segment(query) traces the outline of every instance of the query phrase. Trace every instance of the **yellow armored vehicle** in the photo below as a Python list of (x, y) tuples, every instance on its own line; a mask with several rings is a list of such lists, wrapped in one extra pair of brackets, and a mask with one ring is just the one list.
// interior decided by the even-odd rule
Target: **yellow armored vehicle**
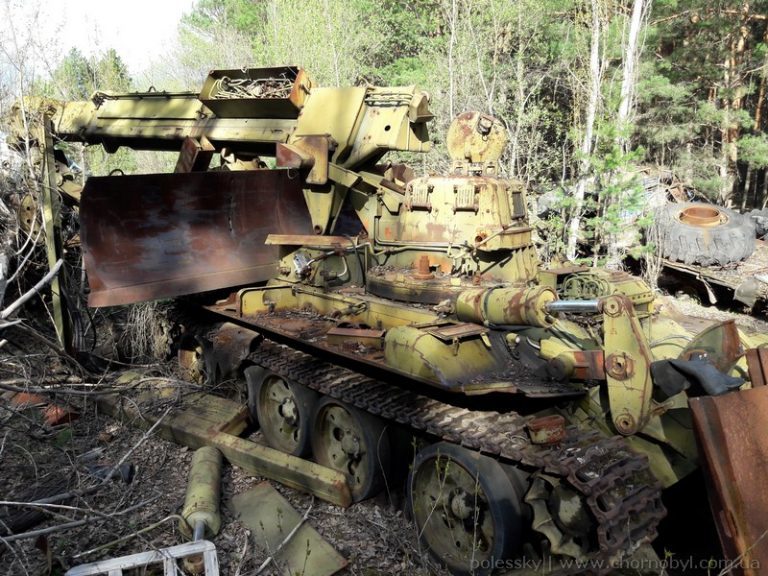
[(491, 116), (469, 112), (456, 117), (446, 137), (452, 165), (448, 174), (416, 177), (411, 168), (390, 162), (389, 152), (428, 152), (429, 96), (412, 87), (321, 87), (298, 67), (211, 71), (200, 93), (96, 93), (89, 102), (45, 103), (52, 133), (61, 140), (100, 144), (109, 152), (122, 147), (179, 152), (173, 173), (91, 177), (80, 198), (81, 236), (92, 307), (189, 296), (222, 324), (207, 332), (202, 358), (209, 379), (236, 372), (244, 379), (251, 411), (269, 445), (344, 472), (355, 500), (368, 499), (394, 480), (391, 471), (406, 462), (408, 505), (422, 542), (455, 574), (486, 574), (525, 555), (546, 558), (556, 570), (604, 572), (653, 538), (665, 512), (660, 493), (698, 466), (688, 397), (724, 393), (749, 384), (743, 351), (757, 346), (727, 321), (696, 336), (655, 311), (653, 291), (641, 280), (625, 273), (577, 267), (541, 270), (531, 236), (523, 184), (500, 176), (499, 162), (506, 143), (506, 126)]

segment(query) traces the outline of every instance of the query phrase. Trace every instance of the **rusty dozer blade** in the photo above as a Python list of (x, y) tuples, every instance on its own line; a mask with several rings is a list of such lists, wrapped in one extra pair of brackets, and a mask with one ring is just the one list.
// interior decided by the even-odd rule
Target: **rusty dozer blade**
[(312, 234), (312, 226), (303, 196), (300, 178), (289, 178), (286, 169), (235, 172), (222, 171), (90, 178), (83, 190), (81, 204), (81, 236), (86, 269), (91, 290), (88, 304), (95, 307), (118, 305), (208, 291), (264, 281), (275, 275), (279, 247), (264, 245), (268, 234)]

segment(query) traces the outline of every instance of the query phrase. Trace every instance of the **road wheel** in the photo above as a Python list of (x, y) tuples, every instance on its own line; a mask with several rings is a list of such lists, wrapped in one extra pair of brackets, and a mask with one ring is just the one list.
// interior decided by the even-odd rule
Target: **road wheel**
[(503, 564), (520, 547), (523, 524), (521, 510), (522, 491), (519, 482), (514, 482), (497, 461), (449, 443), (440, 442), (429, 446), (417, 454), (408, 483), (408, 495), (409, 503), (420, 538), (433, 556), (455, 575), (485, 575)]
[(659, 233), (659, 249), (662, 256), (671, 260), (691, 264), (697, 263), (704, 266), (717, 265), (722, 266), (744, 260), (753, 253), (755, 246), (755, 225), (753, 219), (729, 209), (705, 203), (686, 202), (666, 205), (657, 212), (656, 222)]
[(244, 370), (248, 389), (248, 403), (251, 414), (258, 422), (263, 435), (268, 445), (286, 453), (301, 457), (307, 457), (310, 453), (310, 428), (311, 418), (318, 397), (317, 393), (258, 366), (254, 366)]
[(390, 467), (390, 447), (388, 435), (383, 422), (378, 418), (330, 397), (326, 397), (318, 403), (312, 428), (312, 447), (315, 459), (318, 463), (341, 472), (346, 476), (354, 503), (376, 495), (385, 485), (385, 477)]

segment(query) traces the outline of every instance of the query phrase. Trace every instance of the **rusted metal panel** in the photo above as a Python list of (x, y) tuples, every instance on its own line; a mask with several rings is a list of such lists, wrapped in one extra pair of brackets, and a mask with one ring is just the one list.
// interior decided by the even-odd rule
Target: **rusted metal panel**
[(277, 167), (308, 169), (305, 180), (308, 184), (323, 185), (327, 183), (329, 172), (329, 153), (337, 147), (331, 137), (327, 135), (314, 135), (312, 136), (299, 136), (292, 139), (291, 144), (278, 143), (276, 151), (276, 163)]
[(215, 152), (215, 148), (205, 136), (202, 136), (199, 141), (192, 138), (186, 138), (183, 143), (176, 166), (174, 171), (183, 173), (197, 171), (204, 171), (208, 169), (213, 156)]
[(601, 380), (605, 380), (606, 377), (604, 368), (605, 364), (604, 354), (602, 350), (582, 350), (573, 351), (574, 367), (574, 375), (577, 379), (590, 381)]
[(273, 573), (288, 575), (301, 574), (307, 576), (331, 576), (347, 566), (348, 561), (335, 550), (333, 546), (314, 529), (269, 482), (263, 482), (254, 487), (233, 497), (231, 507), (236, 513), (240, 521), (249, 529), (256, 548), (266, 555), (270, 555), (281, 568)]
[(385, 330), (362, 328), (336, 326), (327, 331), (326, 335), (329, 346), (340, 346), (348, 350), (353, 350), (358, 352), (369, 351), (381, 351), (384, 344)]
[(348, 247), (353, 246), (353, 242), (347, 237), (341, 236), (315, 235), (316, 234), (304, 235), (271, 234), (266, 239), (265, 244), (270, 245), (299, 246), (322, 247)]
[(749, 576), (761, 574), (760, 566), (768, 566), (768, 531), (766, 525), (768, 514), (768, 490), (763, 489), (768, 472), (768, 437), (763, 433), (768, 427), (768, 387), (762, 386), (754, 389), (714, 396), (694, 398), (689, 401), (693, 414), (695, 428), (707, 480), (711, 506), (725, 556), (734, 563), (731, 574)]
[(83, 251), (91, 290), (89, 306), (111, 306), (237, 286), (267, 280), (275, 274), (278, 248), (264, 245), (268, 234), (306, 234), (312, 230), (299, 179), (290, 179), (285, 170), (235, 171), (209, 172), (90, 178), (83, 192), (81, 211)]
[(747, 351), (746, 355), (750, 380), (753, 387), (765, 386), (768, 382), (768, 348), (754, 348)]
[(722, 372), (727, 373), (744, 353), (737, 327), (734, 320), (730, 319), (711, 326), (698, 334), (694, 338), (679, 355), (679, 359), (686, 360), (705, 358), (712, 363)]
[(547, 415), (532, 420), (527, 423), (531, 440), (535, 444), (556, 444), (562, 441), (566, 437), (565, 422), (564, 417), (560, 415)]
[(466, 338), (488, 333), (488, 329), (476, 324), (468, 323), (447, 323), (443, 325), (425, 328), (426, 332), (444, 341), (450, 341), (457, 339)]

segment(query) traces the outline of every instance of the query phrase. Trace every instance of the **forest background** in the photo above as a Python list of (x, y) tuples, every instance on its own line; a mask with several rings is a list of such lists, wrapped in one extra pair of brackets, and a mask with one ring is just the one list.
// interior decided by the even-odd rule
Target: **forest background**
[[(164, 90), (198, 90), (210, 68), (297, 64), (305, 67), (319, 84), (417, 85), (432, 94), (434, 152), (411, 160), (419, 172), (440, 172), (449, 168), (443, 138), (451, 118), (470, 108), (497, 116), (507, 123), (510, 143), (501, 163), (505, 175), (523, 180), (536, 193), (555, 191), (557, 209), (549, 214), (550, 233), (545, 258), (576, 254), (576, 240), (589, 244), (595, 254), (608, 252), (625, 221), (624, 215), (641, 211), (647, 200), (635, 176), (648, 166), (675, 174), (704, 199), (742, 209), (764, 207), (768, 198), (768, 137), (766, 133), (766, 82), (768, 78), (768, 1), (702, 0), (395, 0), (198, 0), (179, 23), (178, 44), (143, 73), (132, 78), (119, 53), (112, 48), (88, 58), (75, 48), (59, 58), (31, 35), (15, 34), (3, 41), (0, 62), (0, 114), (22, 95), (40, 95), (60, 99), (85, 99), (95, 90), (145, 90), (151, 85)], [(110, 157), (96, 147), (79, 153), (79, 167), (88, 174), (104, 174), (117, 167), (127, 172), (154, 172), (174, 159), (124, 150)], [(31, 66), (31, 62), (42, 57), (47, 66)], [(35, 27), (34, 18), (23, 25)]]

